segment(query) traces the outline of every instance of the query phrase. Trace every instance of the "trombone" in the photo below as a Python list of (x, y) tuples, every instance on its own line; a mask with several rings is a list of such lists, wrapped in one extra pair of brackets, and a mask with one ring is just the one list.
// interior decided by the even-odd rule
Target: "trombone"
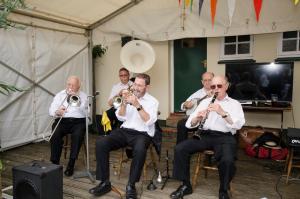
[(79, 107), (81, 104), (81, 100), (79, 95), (69, 94), (66, 92), (67, 94), (65, 98), (63, 100), (59, 107), (61, 107), (64, 103), (66, 100), (68, 104), (63, 114), (60, 116), (58, 121), (51, 133), (48, 137), (45, 137), (45, 134), (49, 127), (53, 122), (54, 120), (58, 118), (58, 117), (53, 116), (53, 117), (45, 129), (42, 135), (43, 135), (43, 139), (48, 142), (50, 141), (57, 128), (61, 121), (63, 117), (65, 112), (67, 111), (70, 106), (73, 107)]

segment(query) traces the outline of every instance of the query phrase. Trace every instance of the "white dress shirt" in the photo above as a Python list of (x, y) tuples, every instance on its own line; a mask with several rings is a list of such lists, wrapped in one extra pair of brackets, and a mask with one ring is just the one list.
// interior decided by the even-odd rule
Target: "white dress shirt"
[(135, 107), (131, 105), (127, 104), (125, 116), (120, 116), (118, 113), (120, 109), (120, 106), (116, 111), (116, 115), (118, 119), (118, 120), (123, 121), (123, 123), (120, 127), (132, 129), (139, 131), (147, 132), (149, 136), (153, 137), (155, 132), (155, 123), (157, 119), (158, 109), (159, 103), (154, 97), (147, 93), (144, 93), (146, 94), (142, 97), (138, 99), (139, 103), (143, 106), (144, 111), (148, 113), (150, 117), (148, 121), (147, 122), (143, 121), (143, 120)]
[[(204, 131), (205, 130), (212, 130), (224, 132), (230, 132), (235, 135), (236, 131), (237, 130), (242, 128), (242, 127), (245, 123), (245, 119), (243, 110), (241, 105), (238, 101), (231, 98), (227, 95), (224, 99), (220, 101), (216, 99), (214, 103), (216, 103), (220, 105), (224, 111), (228, 113), (233, 122), (233, 124), (229, 124), (222, 116), (215, 112), (209, 112), (206, 120), (203, 126)], [(197, 114), (200, 111), (207, 109), (210, 103), (211, 103), (212, 97), (202, 100), (199, 105), (196, 109), (189, 117), (186, 123), (186, 127), (189, 128), (195, 128), (195, 126), (191, 127), (191, 121)]]
[(65, 100), (67, 95), (66, 90), (63, 90), (56, 94), (50, 106), (49, 111), (50, 116), (56, 116), (55, 112), (59, 109), (60, 106), (64, 105), (62, 106), (68, 107), (67, 110), (63, 116), (63, 118), (85, 118), (86, 116), (87, 107), (88, 103), (87, 100), (87, 96), (84, 92), (80, 91), (79, 90), (80, 103), (81, 103), (79, 107), (69, 106), (67, 100), (64, 101)]
[(118, 84), (113, 85), (110, 95), (108, 99), (108, 101), (120, 93), (120, 91), (124, 89), (128, 89), (131, 85), (132, 87), (133, 82), (129, 80), (130, 81), (126, 84), (122, 84), (122, 82), (116, 83)]

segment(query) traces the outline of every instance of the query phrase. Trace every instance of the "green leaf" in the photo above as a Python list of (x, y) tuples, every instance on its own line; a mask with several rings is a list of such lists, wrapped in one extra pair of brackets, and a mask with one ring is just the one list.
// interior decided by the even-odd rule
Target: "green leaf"
[(3, 167), (1, 159), (0, 162), (0, 171), (2, 171)]

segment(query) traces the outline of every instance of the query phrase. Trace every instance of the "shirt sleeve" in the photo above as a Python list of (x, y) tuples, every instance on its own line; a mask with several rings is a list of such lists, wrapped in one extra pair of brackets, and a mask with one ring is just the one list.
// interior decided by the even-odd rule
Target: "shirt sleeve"
[(241, 105), (237, 102), (238, 103), (234, 103), (236, 104), (232, 106), (230, 110), (226, 110), (230, 116), (233, 122), (232, 124), (226, 123), (226, 126), (234, 130), (238, 130), (242, 128), (242, 127), (245, 123), (245, 119), (243, 110)]
[(199, 121), (196, 125), (192, 126), (191, 127), (191, 122), (193, 118), (195, 118), (198, 112), (203, 110), (208, 107), (209, 100), (208, 102), (207, 98), (206, 100), (201, 101), (197, 108), (195, 110), (189, 117), (186, 123), (186, 127), (190, 129), (193, 128), (194, 128), (199, 125), (200, 122)]
[(158, 109), (159, 104), (158, 101), (155, 101), (152, 106), (145, 107), (145, 111), (149, 114), (150, 118), (149, 119), (145, 124), (148, 126), (151, 126), (152, 125), (157, 121)]
[(56, 96), (54, 97), (52, 102), (49, 108), (49, 115), (51, 116), (55, 116), (55, 113), (58, 109), (62, 103), (62, 100), (60, 96), (61, 96), (59, 92), (58, 94), (54, 95)]

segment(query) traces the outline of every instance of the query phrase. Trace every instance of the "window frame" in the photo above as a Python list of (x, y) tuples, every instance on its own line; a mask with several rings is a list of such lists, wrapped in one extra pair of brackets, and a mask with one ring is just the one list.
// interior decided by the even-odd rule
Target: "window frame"
[[(250, 36), (250, 40), (248, 41), (238, 42), (238, 36), (246, 36), (244, 35), (235, 35), (236, 40), (235, 42), (227, 43), (226, 44), (235, 44), (236, 48), (236, 54), (232, 55), (227, 55), (223, 54), (225, 53), (225, 38), (230, 36), (222, 37), (222, 42), (220, 56), (220, 60), (235, 60), (252, 59), (253, 57), (253, 40), (253, 35), (248, 35)], [(243, 43), (249, 43), (249, 53), (247, 54), (237, 54), (238, 50), (238, 44), (242, 44)]]
[(300, 57), (300, 46), (299, 48), (300, 42), (300, 30), (293, 30), (296, 31), (297, 31), (297, 39), (296, 37), (297, 41), (296, 46), (298, 50), (294, 51), (290, 51), (284, 52), (282, 51), (283, 45), (283, 41), (295, 39), (296, 38), (289, 38), (285, 39), (283, 38), (283, 34), (286, 32), (292, 32), (292, 31), (288, 31), (282, 32), (278, 35), (280, 35), (278, 41), (277, 53), (277, 57)]

